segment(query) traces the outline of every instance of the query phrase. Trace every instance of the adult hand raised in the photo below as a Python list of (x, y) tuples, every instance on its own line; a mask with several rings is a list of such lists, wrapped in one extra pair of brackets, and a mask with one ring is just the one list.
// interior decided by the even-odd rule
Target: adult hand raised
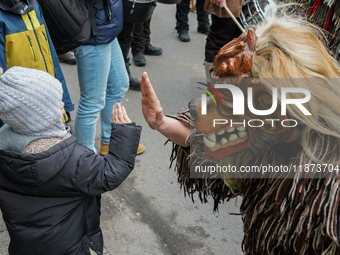
[(151, 128), (158, 131), (173, 142), (180, 145), (185, 147), (190, 145), (190, 142), (186, 140), (190, 133), (190, 128), (183, 123), (178, 120), (164, 115), (161, 105), (153, 88), (148, 77), (147, 73), (144, 72), (142, 76), (141, 82), (142, 102), (142, 111), (145, 119)]
[(164, 116), (163, 111), (161, 105), (153, 88), (146, 72), (144, 72), (140, 83), (141, 87), (142, 99), (142, 109), (143, 115), (145, 119), (151, 128), (155, 130), (158, 130), (160, 126), (163, 122), (164, 120)]

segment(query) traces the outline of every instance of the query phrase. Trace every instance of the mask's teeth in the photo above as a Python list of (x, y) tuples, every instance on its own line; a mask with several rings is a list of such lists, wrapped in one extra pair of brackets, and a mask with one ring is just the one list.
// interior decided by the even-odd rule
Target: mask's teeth
[(219, 130), (217, 133), (217, 135), (223, 135), (225, 132), (224, 128), (223, 130)]
[(231, 134), (228, 139), (230, 142), (236, 141), (238, 139), (238, 135), (234, 134)]
[(236, 128), (232, 127), (225, 130), (230, 133), (234, 131), (235, 129)]
[(240, 131), (242, 132), (238, 132), (238, 136), (241, 138), (244, 138), (248, 136), (248, 133), (245, 131)]
[(227, 138), (223, 137), (220, 142), (222, 146), (226, 145), (228, 142)]
[(216, 134), (214, 133), (207, 135), (207, 138), (212, 142), (216, 143)]
[(208, 139), (207, 136), (204, 136), (203, 139), (204, 144), (209, 148), (213, 148), (216, 144), (216, 142), (213, 142)]

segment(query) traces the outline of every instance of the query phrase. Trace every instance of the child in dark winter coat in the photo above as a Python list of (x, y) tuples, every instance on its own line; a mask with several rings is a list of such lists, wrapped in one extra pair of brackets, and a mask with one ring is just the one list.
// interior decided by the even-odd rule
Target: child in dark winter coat
[(62, 87), (59, 81), (47, 73), (39, 70), (17, 67), (13, 67), (0, 76), (0, 117), (6, 123), (0, 130), (0, 208), (10, 236), (9, 254), (42, 255), (90, 254), (90, 248), (97, 254), (103, 254), (103, 239), (100, 227), (100, 195), (119, 186), (131, 172), (134, 167), (136, 153), (139, 142), (141, 127), (131, 122), (124, 108), (117, 104), (112, 108), (112, 126), (109, 149), (109, 153), (104, 157), (98, 156), (91, 150), (77, 143), (77, 138), (65, 128), (62, 122)]

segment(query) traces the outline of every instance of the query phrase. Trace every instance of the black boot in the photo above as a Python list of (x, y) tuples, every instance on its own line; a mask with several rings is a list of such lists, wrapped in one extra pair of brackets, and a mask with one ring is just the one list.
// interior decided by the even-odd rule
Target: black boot
[(184, 42), (188, 42), (190, 41), (190, 37), (188, 31), (189, 30), (182, 30), (178, 32), (178, 36), (180, 41)]
[(133, 77), (131, 73), (129, 68), (130, 64), (128, 60), (126, 64), (126, 68), (129, 78), (129, 89), (139, 91), (141, 90), (140, 85), (140, 83), (138, 79)]
[(199, 23), (197, 30), (198, 32), (204, 34), (208, 35), (209, 31), (210, 31), (210, 27), (209, 23)]

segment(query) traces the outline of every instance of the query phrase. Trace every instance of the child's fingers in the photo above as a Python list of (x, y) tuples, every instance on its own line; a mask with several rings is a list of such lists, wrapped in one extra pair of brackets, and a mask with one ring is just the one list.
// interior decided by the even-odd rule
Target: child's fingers
[(122, 105), (118, 104), (117, 111), (117, 117), (119, 122), (117, 123), (122, 124), (124, 121), (124, 119), (121, 106)]
[(126, 111), (125, 107), (120, 105), (121, 104), (117, 103), (113, 106), (112, 115), (112, 121), (115, 123), (119, 124), (123, 124), (132, 123), (132, 122), (129, 118)]
[(116, 104), (115, 104), (112, 109), (112, 119), (114, 116), (116, 106)]
[(115, 114), (116, 110), (116, 104), (115, 104), (112, 109), (112, 120), (115, 124), (116, 122), (116, 112)]
[(113, 106), (112, 115), (112, 121), (115, 123), (121, 124), (119, 123), (121, 123), (120, 118), (120, 105), (121, 104), (117, 103)]
[(131, 123), (132, 122), (129, 118), (127, 114), (126, 110), (124, 106), (122, 106), (122, 111), (125, 124), (126, 123)]

